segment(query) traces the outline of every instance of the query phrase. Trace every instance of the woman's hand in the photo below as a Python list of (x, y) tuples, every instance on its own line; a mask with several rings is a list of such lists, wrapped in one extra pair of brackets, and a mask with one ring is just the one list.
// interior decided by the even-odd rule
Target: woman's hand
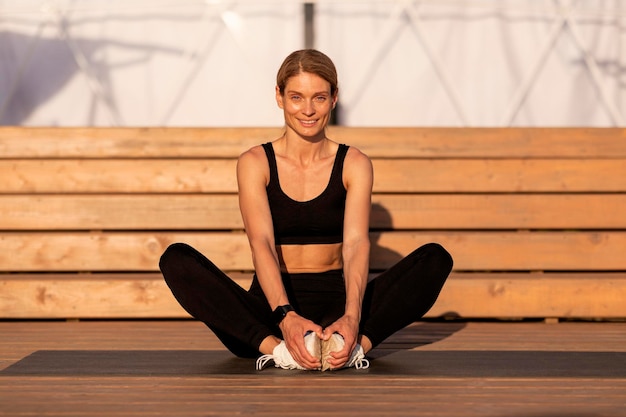
[(296, 362), (307, 369), (318, 369), (322, 366), (320, 358), (312, 356), (308, 351), (304, 343), (304, 337), (307, 332), (312, 331), (316, 333), (321, 340), (322, 336), (322, 328), (313, 322), (300, 316), (294, 312), (289, 312), (281, 322), (279, 326), (282, 332), (285, 343), (289, 351)]
[(323, 330), (323, 339), (328, 340), (333, 333), (339, 333), (343, 338), (345, 343), (342, 350), (335, 352), (330, 352), (331, 359), (327, 360), (333, 369), (337, 369), (343, 367), (350, 358), (353, 351), (356, 346), (359, 329), (359, 320), (355, 317), (345, 315)]

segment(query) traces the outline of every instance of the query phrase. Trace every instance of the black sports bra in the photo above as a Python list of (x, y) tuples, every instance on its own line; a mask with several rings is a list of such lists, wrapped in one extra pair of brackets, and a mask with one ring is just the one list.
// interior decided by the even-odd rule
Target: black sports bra
[(281, 188), (278, 176), (275, 154), (271, 143), (262, 144), (267, 156), (270, 172), (270, 179), (266, 188), (272, 217), (276, 244), (293, 245), (340, 243), (343, 239), (343, 227), (346, 196), (347, 192), (343, 184), (342, 174), (344, 160), (348, 149), (348, 145), (340, 144), (336, 154), (334, 163), (328, 185), (322, 193), (311, 200), (302, 202), (294, 200), (285, 194)]

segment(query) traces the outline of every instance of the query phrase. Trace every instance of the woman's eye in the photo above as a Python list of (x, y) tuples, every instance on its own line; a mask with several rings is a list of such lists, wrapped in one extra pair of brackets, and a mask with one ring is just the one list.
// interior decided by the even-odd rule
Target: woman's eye
[(327, 98), (324, 96), (319, 96), (314, 99), (319, 102), (323, 102), (326, 101)]
[(291, 99), (294, 101), (298, 101), (302, 98), (299, 96), (291, 96)]

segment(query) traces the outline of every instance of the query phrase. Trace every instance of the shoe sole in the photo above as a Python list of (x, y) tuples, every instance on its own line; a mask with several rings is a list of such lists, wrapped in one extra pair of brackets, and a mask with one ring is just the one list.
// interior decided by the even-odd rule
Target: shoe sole
[(320, 339), (316, 336), (312, 337), (305, 338), (305, 346), (307, 350), (313, 357), (320, 358), (322, 357), (322, 340)]
[(328, 341), (321, 340), (321, 363), (322, 361), (321, 371), (334, 370), (329, 362), (328, 364), (328, 360), (333, 358), (330, 355), (331, 352), (335, 352), (341, 350), (343, 347), (343, 340), (339, 340), (340, 336), (335, 338), (334, 334)]

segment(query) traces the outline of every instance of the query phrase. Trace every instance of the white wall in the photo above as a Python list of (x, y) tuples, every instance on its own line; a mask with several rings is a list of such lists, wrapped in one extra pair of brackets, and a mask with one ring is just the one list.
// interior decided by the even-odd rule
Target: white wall
[(400, 2), (394, 7), (378, 2), (327, 4), (318, 7), (318, 46), (332, 55), (343, 74), (343, 122), (350, 125), (377, 125), (518, 126), (575, 125), (598, 126), (623, 125), (626, 39), (624, 34), (626, 2), (617, 0), (549, 1), (515, 0), (465, 1)]
[[(335, 0), (315, 2), (315, 45), (334, 59), (340, 74), (340, 124), (358, 126), (624, 126), (626, 113), (626, 0), (475, 0), (373, 1)], [(273, 91), (276, 69), (287, 53), (304, 46), (303, 6), (301, 1), (135, 0), (80, 0), (70, 1), (0, 0), (0, 124), (78, 126), (280, 126), (281, 114), (275, 105)]]
[(88, 0), (63, 3), (53, 8), (27, 7), (21, 1), (0, 2), (0, 27), (3, 32), (0, 41), (0, 101), (1, 123), (31, 125), (151, 125), (168, 126), (239, 125), (276, 125), (281, 123), (281, 115), (276, 109), (274, 97), (275, 72), (285, 56), (291, 51), (302, 47), (303, 18), (301, 4), (270, 6), (256, 2), (229, 5), (189, 1), (102, 1)]

